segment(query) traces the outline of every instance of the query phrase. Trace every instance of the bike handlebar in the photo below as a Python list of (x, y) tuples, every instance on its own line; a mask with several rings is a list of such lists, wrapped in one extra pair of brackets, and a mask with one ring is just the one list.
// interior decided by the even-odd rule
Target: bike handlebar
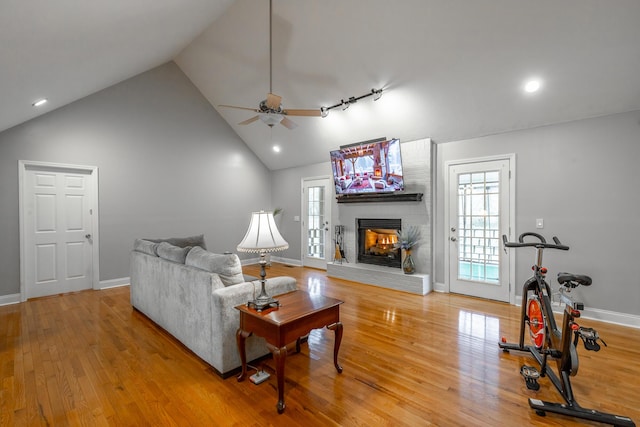
[[(544, 248), (564, 250), (570, 250), (569, 246), (563, 245), (556, 236), (553, 236), (554, 244), (547, 243), (545, 238), (541, 235), (537, 233), (531, 232), (525, 232), (520, 235), (517, 242), (508, 242), (507, 236), (505, 235), (502, 236), (505, 247), (529, 247)], [(532, 236), (538, 239), (538, 242), (525, 242), (524, 238), (528, 236)]]

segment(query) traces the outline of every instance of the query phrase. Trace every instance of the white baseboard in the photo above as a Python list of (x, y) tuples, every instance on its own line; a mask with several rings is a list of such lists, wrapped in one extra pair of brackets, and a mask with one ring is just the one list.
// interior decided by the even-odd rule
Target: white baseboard
[[(619, 325), (635, 328), (640, 328), (640, 316), (626, 313), (616, 312), (594, 308), (587, 308), (582, 311), (582, 318), (596, 320)], [(434, 292), (448, 292), (444, 284), (435, 282), (434, 285)], [(554, 302), (553, 307), (554, 312), (558, 313), (562, 313), (563, 309), (559, 304), (555, 303)], [(516, 306), (521, 306), (522, 295), (515, 295)]]
[(12, 294), (1, 296), (0, 297), (0, 306), (14, 304), (20, 303), (20, 293), (16, 293), (18, 294)]
[(434, 282), (433, 287), (434, 292), (440, 292), (444, 293), (448, 292), (447, 289), (446, 285), (443, 283)]
[[(300, 260), (285, 258), (280, 257), (276, 257), (272, 255), (271, 257), (271, 261), (289, 265), (298, 266), (303, 266)], [(258, 264), (260, 258), (251, 258), (249, 259), (245, 259), (241, 260), (241, 265), (245, 266), (248, 265), (253, 265)]]
[[(587, 319), (596, 320), (628, 327), (636, 328), (640, 328), (640, 316), (636, 315), (594, 308), (586, 308), (581, 311), (580, 319)], [(562, 314), (564, 309), (560, 303), (555, 300), (552, 304), (554, 313)], [(517, 306), (521, 306), (522, 295), (516, 295)]]
[(126, 277), (122, 278), (114, 279), (102, 281), (99, 282), (99, 288), (97, 289), (101, 290), (118, 287), (124, 286), (128, 286), (130, 283), (130, 279), (129, 277)]
[(640, 328), (640, 316), (624, 313), (610, 311), (606, 310), (590, 308), (585, 308), (582, 312), (581, 318), (590, 319), (601, 321), (614, 324), (636, 328)]
[(286, 258), (280, 257), (276, 257), (272, 256), (272, 261), (284, 264), (296, 266), (302, 266), (302, 264), (300, 260)]

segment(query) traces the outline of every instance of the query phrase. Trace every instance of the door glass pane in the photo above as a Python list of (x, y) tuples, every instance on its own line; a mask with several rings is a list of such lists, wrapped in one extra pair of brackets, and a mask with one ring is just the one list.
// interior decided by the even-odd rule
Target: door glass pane
[(307, 220), (308, 228), (307, 257), (324, 258), (325, 244), (325, 237), (324, 226), (325, 222), (324, 191), (324, 186), (308, 187), (308, 216)]
[(458, 249), (458, 279), (499, 285), (499, 171), (487, 171), (462, 174), (458, 174)]

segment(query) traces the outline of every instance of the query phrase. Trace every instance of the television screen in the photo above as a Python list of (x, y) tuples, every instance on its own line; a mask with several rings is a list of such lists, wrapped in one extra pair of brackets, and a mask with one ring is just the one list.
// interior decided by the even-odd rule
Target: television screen
[(403, 191), (404, 187), (400, 143), (399, 139), (391, 139), (381, 138), (374, 140), (362, 142), (342, 147), (330, 152), (336, 195), (345, 195), (373, 193), (389, 193)]

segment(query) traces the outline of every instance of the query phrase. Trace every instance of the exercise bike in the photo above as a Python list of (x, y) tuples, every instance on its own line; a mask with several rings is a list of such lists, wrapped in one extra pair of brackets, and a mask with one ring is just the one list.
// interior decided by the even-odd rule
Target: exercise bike
[[(578, 367), (577, 343), (581, 338), (585, 348), (590, 351), (599, 351), (601, 347), (598, 341), (606, 344), (599, 336), (596, 330), (579, 326), (575, 321), (580, 315), (584, 307), (583, 303), (574, 301), (568, 294), (578, 286), (590, 286), (592, 281), (589, 276), (566, 273), (558, 273), (560, 300), (564, 306), (562, 329), (558, 329), (553, 313), (551, 302), (551, 289), (545, 278), (547, 271), (542, 265), (543, 249), (569, 250), (568, 246), (561, 244), (557, 237), (553, 237), (554, 243), (547, 243), (544, 237), (537, 233), (527, 232), (520, 235), (517, 242), (508, 242), (507, 236), (503, 235), (504, 248), (536, 247), (537, 261), (532, 267), (533, 276), (524, 283), (522, 294), (522, 306), (519, 343), (509, 343), (503, 338), (499, 345), (505, 352), (514, 351), (529, 352), (536, 360), (541, 368), (526, 365), (522, 366), (520, 371), (529, 390), (539, 390), (538, 378), (548, 377), (563, 398), (565, 403), (556, 403), (529, 398), (529, 404), (541, 417), (551, 412), (623, 427), (632, 427), (636, 425), (629, 417), (600, 412), (593, 409), (582, 408), (574, 398), (570, 377), (577, 375)], [(531, 345), (525, 345), (524, 340), (528, 330), (531, 340)], [(554, 360), (557, 366), (557, 374), (550, 365)], [(524, 242), (527, 236), (531, 237), (528, 242)]]

